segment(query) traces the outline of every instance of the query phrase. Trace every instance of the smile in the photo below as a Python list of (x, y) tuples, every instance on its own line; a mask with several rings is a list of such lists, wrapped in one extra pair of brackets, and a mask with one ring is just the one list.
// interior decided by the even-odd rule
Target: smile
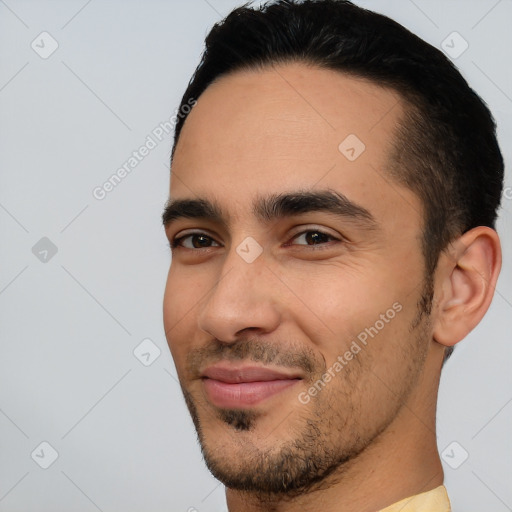
[(262, 367), (242, 367), (236, 368), (224, 366), (214, 366), (207, 369), (203, 374), (203, 384), (209, 401), (215, 406), (225, 408), (244, 408), (256, 405), (269, 398), (280, 393), (296, 384), (301, 380), (300, 375), (287, 373)]

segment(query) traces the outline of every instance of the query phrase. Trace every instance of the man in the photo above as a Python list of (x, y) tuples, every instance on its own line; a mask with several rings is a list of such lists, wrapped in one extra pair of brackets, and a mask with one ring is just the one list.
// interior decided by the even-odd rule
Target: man
[(170, 199), (162, 216), (173, 253), (164, 302), (165, 329), (186, 401), (198, 433), (205, 461), (214, 476), (225, 484), (229, 511), (450, 511), (436, 444), (435, 419), (437, 393), (442, 365), (455, 346), (479, 323), (490, 305), (501, 264), (500, 243), (494, 227), (503, 181), (503, 164), (490, 112), (443, 54), (386, 17), (364, 10), (344, 0), (277, 1), (260, 8), (238, 8), (208, 33), (204, 55), (183, 97), (182, 107), (194, 103), (177, 122), (173, 151)]

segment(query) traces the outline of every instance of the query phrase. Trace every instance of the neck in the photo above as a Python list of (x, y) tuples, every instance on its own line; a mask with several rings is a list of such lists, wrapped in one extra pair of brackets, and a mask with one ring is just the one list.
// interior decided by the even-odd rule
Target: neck
[(434, 489), (443, 483), (444, 475), (437, 448), (435, 425), (435, 417), (442, 351), (440, 347), (434, 347), (437, 357), (428, 357), (421, 377), (392, 423), (362, 452), (324, 480), (320, 486), (301, 495), (292, 497), (278, 495), (263, 497), (227, 488), (226, 495), (229, 512), (375, 512), (407, 497)]

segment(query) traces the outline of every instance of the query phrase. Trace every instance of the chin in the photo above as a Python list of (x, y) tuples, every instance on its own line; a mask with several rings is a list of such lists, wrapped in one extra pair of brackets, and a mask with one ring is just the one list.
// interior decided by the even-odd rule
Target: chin
[(271, 496), (276, 495), (292, 497), (316, 489), (325, 488), (332, 484), (332, 477), (356, 453), (349, 453), (344, 456), (339, 457), (326, 450), (318, 450), (310, 444), (305, 446), (300, 440), (283, 440), (278, 443), (254, 443), (256, 435), (248, 436), (246, 432), (238, 441), (234, 441), (230, 435), (215, 438), (212, 432), (211, 443), (206, 435), (201, 444), (202, 451), (205, 462), (212, 475), (229, 489)]

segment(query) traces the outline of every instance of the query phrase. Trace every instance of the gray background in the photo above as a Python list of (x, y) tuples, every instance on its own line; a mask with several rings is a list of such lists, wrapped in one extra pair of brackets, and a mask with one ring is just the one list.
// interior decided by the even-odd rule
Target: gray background
[[(240, 2), (234, 0), (146, 1), (0, 1), (0, 220), (2, 245), (0, 271), (0, 511), (188, 511), (192, 507), (201, 512), (225, 510), (223, 488), (205, 470), (163, 334), (161, 303), (170, 256), (159, 218), (168, 192), (170, 133), (102, 200), (95, 199), (92, 190), (107, 180), (175, 109), (198, 61), (207, 29)], [(512, 179), (510, 175), (512, 124), (512, 72), (511, 1), (359, 0), (359, 4), (388, 14), (437, 47), (456, 30), (470, 46), (455, 61), (471, 84), (490, 106), (499, 124), (499, 136), (508, 165), (507, 192), (499, 224), (505, 263), (491, 310), (477, 329), (459, 346), (443, 372), (439, 403), (438, 442), (445, 459), (446, 483), (456, 512), (512, 510), (512, 375), (510, 371), (512, 311), (511, 241)], [(463, 40), (453, 35), (447, 42), (455, 53), (463, 49)], [(53, 42), (41, 32), (47, 31), (59, 46), (52, 55), (42, 58)], [(58, 250), (54, 256), (47, 241), (38, 242), (46, 236)], [(145, 344), (136, 359), (133, 351), (146, 338)]]

